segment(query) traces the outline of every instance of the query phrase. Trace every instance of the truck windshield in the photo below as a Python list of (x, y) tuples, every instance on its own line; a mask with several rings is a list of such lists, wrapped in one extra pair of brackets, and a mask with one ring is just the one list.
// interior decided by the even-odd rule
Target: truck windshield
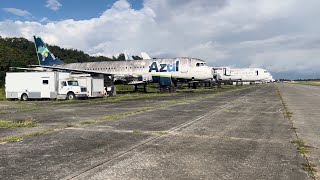
[(67, 84), (68, 82), (68, 86), (78, 86), (78, 82), (76, 81), (68, 81)]

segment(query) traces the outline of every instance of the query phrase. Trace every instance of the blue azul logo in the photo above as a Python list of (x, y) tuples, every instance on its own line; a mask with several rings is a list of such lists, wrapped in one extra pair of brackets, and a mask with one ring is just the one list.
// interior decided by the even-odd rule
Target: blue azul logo
[(178, 72), (179, 70), (179, 62), (181, 61), (176, 61), (175, 63), (169, 64), (161, 63), (158, 67), (157, 61), (154, 61), (149, 67), (149, 72), (155, 71), (156, 72)]
[(45, 61), (46, 57), (48, 57), (49, 53), (49, 50), (45, 47), (43, 46), (39, 46), (37, 52), (37, 53), (41, 54), (42, 60), (43, 61)]

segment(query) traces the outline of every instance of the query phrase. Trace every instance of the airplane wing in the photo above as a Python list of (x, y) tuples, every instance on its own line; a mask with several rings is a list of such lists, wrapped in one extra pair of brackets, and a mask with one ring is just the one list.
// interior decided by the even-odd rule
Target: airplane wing
[(71, 68), (64, 67), (58, 66), (54, 66), (38, 65), (31, 65), (31, 67), (38, 67), (47, 69), (56, 70), (72, 72), (76, 73), (80, 73), (95, 74), (112, 75), (114, 75), (114, 73), (108, 72), (97, 71), (87, 70)]
[(39, 72), (46, 71), (46, 69), (39, 67), (28, 68), (18, 67), (10, 67), (10, 71), (11, 70), (15, 69), (20, 70), (35, 71), (41, 71)]
[[(84, 73), (94, 75), (100, 75), (113, 76), (114, 78), (114, 80), (118, 80), (126, 82), (126, 81), (131, 82), (129, 81), (133, 81), (133, 79), (137, 78), (137, 76), (130, 74), (116, 74), (109, 72), (95, 71), (89, 70), (77, 69), (64, 67), (58, 66), (54, 66), (36, 65), (31, 65), (31, 67), (38, 68), (54, 70), (59, 71), (65, 71), (75, 73)], [(31, 69), (33, 68), (29, 68), (27, 69)]]

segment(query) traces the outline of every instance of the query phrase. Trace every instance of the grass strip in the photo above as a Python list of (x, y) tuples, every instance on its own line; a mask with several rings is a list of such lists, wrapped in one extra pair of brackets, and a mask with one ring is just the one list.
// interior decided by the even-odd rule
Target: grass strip
[(320, 81), (297, 81), (293, 82), (289, 82), (292, 84), (300, 84), (305, 85), (316, 86), (320, 86)]
[(36, 136), (42, 135), (44, 134), (48, 134), (54, 132), (54, 130), (43, 130), (45, 131), (41, 131), (33, 133), (26, 134), (14, 136), (11, 136), (0, 138), (0, 143), (15, 142), (19, 142), (23, 140), (23, 139), (30, 138)]
[(2, 87), (1, 89), (0, 87), (0, 101), (2, 101), (6, 100), (5, 90), (6, 89)]
[(0, 120), (0, 127), (5, 127), (9, 128), (16, 127), (33, 127), (37, 126), (36, 122), (32, 121), (30, 121), (16, 122), (10, 121)]

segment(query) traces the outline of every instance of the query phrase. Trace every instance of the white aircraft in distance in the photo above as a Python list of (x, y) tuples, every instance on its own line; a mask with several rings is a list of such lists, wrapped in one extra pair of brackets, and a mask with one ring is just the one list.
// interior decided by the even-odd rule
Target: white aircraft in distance
[(244, 82), (248, 82), (252, 83), (259, 82), (270, 82), (273, 80), (272, 76), (267, 70), (259, 68), (235, 68), (233, 69), (229, 67), (215, 67), (213, 68), (214, 74), (214, 79), (219, 83)]
[(151, 59), (146, 53), (142, 53), (143, 58), (147, 58), (149, 59), (126, 61), (113, 61), (95, 62), (73, 63), (65, 64), (59, 59), (55, 57), (49, 50), (40, 37), (34, 37), (34, 40), (39, 63), (39, 65), (35, 65), (32, 67), (40, 67), (52, 70), (66, 71), (82, 73), (99, 74), (110, 76), (113, 75), (115, 80), (119, 80), (125, 83), (135, 84), (149, 82), (159, 83), (162, 86), (176, 86), (178, 82), (202, 81), (209, 80), (213, 80), (213, 71), (211, 67), (207, 66), (205, 61), (199, 59), (182, 57), (180, 58), (155, 59)]

